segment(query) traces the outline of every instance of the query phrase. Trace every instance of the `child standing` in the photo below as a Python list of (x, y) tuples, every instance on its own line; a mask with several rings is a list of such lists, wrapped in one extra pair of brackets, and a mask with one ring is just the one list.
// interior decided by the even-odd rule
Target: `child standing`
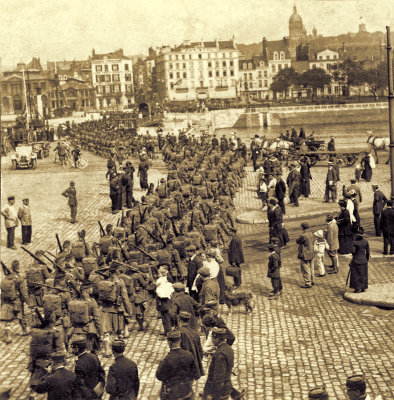
[(271, 278), (271, 282), (273, 289), (269, 296), (269, 300), (276, 299), (282, 292), (282, 283), (280, 275), (281, 261), (280, 248), (274, 244), (269, 244), (268, 249), (270, 253), (268, 260), (268, 270), (267, 277)]
[(329, 246), (324, 237), (324, 235), (323, 230), (319, 230), (314, 233), (314, 235), (316, 238), (314, 244), (314, 264), (316, 264), (318, 268), (318, 277), (322, 277), (325, 276), (324, 255), (325, 249), (329, 250)]
[(357, 164), (355, 170), (355, 176), (356, 182), (359, 182), (361, 178), (362, 170), (360, 164)]

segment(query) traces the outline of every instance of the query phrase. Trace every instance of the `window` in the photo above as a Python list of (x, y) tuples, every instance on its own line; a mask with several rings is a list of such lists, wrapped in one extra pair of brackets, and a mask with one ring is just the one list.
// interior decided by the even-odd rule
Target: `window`
[(222, 64), (223, 67), (226, 67), (226, 61), (223, 61)]
[(316, 69), (316, 64), (312, 64), (312, 69)]
[(333, 56), (333, 59), (337, 59), (338, 57), (335, 53)]
[(173, 90), (174, 88), (174, 84), (172, 81), (170, 84), (170, 89)]
[(227, 75), (227, 71), (225, 70), (223, 70), (223, 76), (226, 77)]
[(171, 62), (169, 65), (169, 69), (173, 69), (173, 65)]
[(247, 80), (247, 73), (244, 73), (244, 79)]
[(253, 74), (251, 73), (249, 73), (249, 79), (252, 80), (253, 78)]
[(175, 59), (178, 60), (178, 55), (177, 56), (176, 54)]
[(280, 53), (280, 59), (283, 60), (285, 59), (285, 54), (282, 50)]
[(276, 69), (275, 65), (272, 65), (271, 68), (273, 73), (277, 72), (276, 71)]
[(125, 81), (131, 81), (131, 74), (125, 74)]
[(2, 85), (2, 90), (3, 92), (7, 92), (7, 85), (5, 84)]
[(284, 67), (285, 69), (289, 68), (288, 64), (286, 64), (288, 63), (284, 64)]
[(169, 79), (173, 79), (173, 73), (169, 73)]
[(100, 76), (98, 75), (96, 75), (96, 83), (100, 82)]
[(116, 81), (120, 81), (120, 75), (118, 74), (113, 74), (113, 81), (115, 82)]
[(111, 91), (111, 87), (112, 86), (108, 85), (106, 86), (105, 87), (105, 93), (109, 94)]
[(220, 73), (217, 69), (216, 73), (216, 77), (219, 77), (220, 75)]
[(183, 68), (186, 69), (186, 63), (183, 63)]
[(105, 75), (105, 82), (111, 82), (111, 76), (109, 75)]
[(101, 94), (102, 92), (103, 94), (103, 86), (98, 86), (97, 88), (97, 92)]
[(185, 71), (183, 74), (183, 78), (187, 78), (187, 74)]
[(264, 77), (267, 77), (268, 75), (268, 73), (265, 69), (264, 73)]
[(211, 78), (213, 74), (212, 75), (212, 71), (209, 71), (208, 74), (209, 77)]
[(259, 80), (259, 87), (262, 88), (262, 80)]
[(108, 65), (105, 65), (104, 68), (105, 72), (108, 72), (109, 68), (108, 70)]
[(258, 78), (261, 78), (262, 76), (262, 71), (258, 71)]
[(194, 81), (191, 81), (191, 88), (195, 88), (195, 84)]
[(321, 60), (323, 59), (323, 56), (319, 56), (318, 59)]
[(177, 78), (180, 78), (180, 72), (177, 72), (176, 75)]
[(243, 63), (243, 69), (247, 69), (247, 64), (245, 63)]
[(221, 86), (221, 81), (220, 80), (216, 80), (216, 86)]
[(278, 71), (282, 70), (282, 65), (280, 64), (278, 64)]
[(120, 85), (114, 85), (114, 93), (119, 93), (120, 91)]
[[(185, 60), (185, 55), (182, 55), (182, 59)], [(185, 68), (185, 67), (184, 66), (184, 68)]]
[(230, 70), (230, 76), (234, 76), (234, 70)]
[(253, 67), (252, 63), (249, 63), (248, 65), (248, 69), (253, 69)]
[(250, 82), (249, 85), (250, 89), (254, 88), (253, 87), (253, 82)]
[(208, 68), (211, 68), (212, 67), (212, 63), (210, 62), (208, 62)]
[(210, 88), (213, 88), (213, 80), (210, 80), (209, 83)]
[(129, 71), (129, 64), (124, 64), (125, 70), (125, 71)]
[(278, 52), (275, 51), (273, 54), (273, 58), (274, 60), (278, 60)]
[(41, 87), (44, 91), (46, 88), (46, 83), (45, 82), (41, 82)]
[(119, 71), (119, 65), (117, 64), (113, 64), (112, 67), (112, 71)]
[(328, 54), (326, 57), (326, 60), (329, 60), (330, 58), (330, 56)]
[(328, 86), (327, 89), (327, 94), (331, 94), (331, 86)]
[[(229, 61), (230, 68), (231, 67), (233, 67), (234, 63), (233, 61)], [(231, 54), (231, 53), (230, 52), (230, 54)]]
[(96, 72), (102, 72), (102, 65), (96, 65)]
[(202, 54), (198, 54), (198, 58), (201, 59), (202, 59)]
[(268, 80), (264, 80), (264, 87), (268, 87)]
[(335, 86), (334, 88), (335, 94), (339, 94), (339, 86)]
[(176, 63), (176, 69), (179, 69), (179, 63)]
[(215, 67), (218, 68), (219, 68), (219, 63), (217, 60), (215, 63)]

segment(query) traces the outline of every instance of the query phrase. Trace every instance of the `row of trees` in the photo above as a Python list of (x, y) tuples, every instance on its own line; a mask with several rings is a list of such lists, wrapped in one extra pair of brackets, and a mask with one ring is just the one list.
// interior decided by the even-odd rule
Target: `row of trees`
[(349, 95), (350, 91), (350, 87), (354, 87), (358, 88), (358, 93), (361, 94), (361, 88), (366, 85), (373, 94), (376, 100), (378, 93), (387, 88), (387, 69), (385, 61), (372, 68), (366, 68), (363, 63), (350, 60), (346, 60), (337, 67), (339, 68), (328, 74), (325, 70), (319, 68), (307, 70), (300, 74), (292, 68), (282, 69), (274, 78), (271, 87), (275, 97), (279, 93), (284, 93), (285, 99), (290, 88), (297, 90), (298, 88), (310, 89), (312, 102), (318, 89), (323, 89), (333, 81), (346, 86), (346, 94)]

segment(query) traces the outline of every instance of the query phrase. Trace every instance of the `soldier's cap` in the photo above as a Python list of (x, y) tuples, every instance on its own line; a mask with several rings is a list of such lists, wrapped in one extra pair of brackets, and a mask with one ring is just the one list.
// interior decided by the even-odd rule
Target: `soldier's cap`
[(65, 240), (63, 243), (63, 248), (71, 245), (71, 242), (69, 240)]
[(206, 254), (207, 258), (208, 257), (214, 258), (216, 254), (214, 250), (212, 249), (208, 249), (205, 254)]
[(74, 181), (70, 181), (70, 186), (74, 186), (75, 184), (75, 182)]
[(309, 390), (309, 399), (321, 399), (325, 400), (328, 399), (328, 394), (326, 390), (325, 385), (317, 387), (316, 387)]
[(273, 251), (274, 250), (276, 246), (272, 243), (267, 245), (268, 250)]
[(364, 234), (364, 228), (362, 226), (358, 226), (356, 230), (356, 234), (360, 236)]
[(195, 247), (197, 246), (191, 245), (188, 246), (184, 249), (188, 252), (192, 252), (196, 251), (197, 248)]
[(276, 199), (274, 198), (270, 198), (269, 201), (270, 204), (275, 205), (278, 203)]
[(226, 329), (222, 328), (221, 328), (214, 327), (212, 331), (212, 337), (221, 339), (225, 339), (227, 334)]
[(87, 342), (86, 341), (86, 337), (82, 335), (77, 335), (72, 339), (71, 344), (72, 347), (86, 346)]
[(355, 180), (354, 178), (349, 181), (353, 184), (357, 183), (356, 182), (356, 178)]
[(172, 242), (175, 238), (176, 237), (172, 234), (170, 232), (167, 236), (166, 241), (168, 243)]
[(65, 351), (61, 350), (55, 352), (52, 352), (50, 355), (54, 363), (61, 363), (65, 361), (65, 355), (66, 357)]
[(15, 200), (15, 196), (8, 196), (7, 199), (8, 201), (13, 200)]
[(305, 222), (301, 223), (301, 228), (306, 229), (308, 229), (310, 225), (309, 224), (308, 222)]
[(107, 231), (112, 229), (113, 227), (113, 225), (112, 224), (108, 224), (107, 223), (106, 228)]
[(332, 161), (328, 161), (327, 163), (328, 165), (332, 165), (334, 163)]
[(185, 311), (181, 311), (180, 313), (179, 311), (179, 315), (178, 313), (180, 319), (185, 320), (190, 320), (192, 315), (191, 314), (190, 312)]
[(167, 340), (170, 341), (179, 341), (181, 338), (181, 334), (179, 330), (175, 330), (173, 331), (168, 333), (167, 336)]
[(357, 390), (363, 393), (366, 391), (366, 382), (364, 376), (361, 374), (357, 374), (355, 375), (347, 377), (346, 386), (348, 389), (356, 391)]
[(210, 276), (210, 271), (208, 267), (204, 267), (200, 268), (197, 272), (202, 276), (206, 277)]
[(116, 339), (118, 340), (114, 340), (111, 345), (112, 349), (118, 352), (123, 352), (126, 346), (126, 344), (124, 340)]
[(86, 280), (88, 281), (84, 281), (81, 285), (80, 288), (81, 292), (82, 290), (86, 290), (94, 286), (94, 283), (92, 281)]
[(184, 291), (185, 291), (186, 288), (184, 284), (180, 282), (175, 282), (177, 283), (173, 283), (173, 285), (172, 285), (175, 291), (179, 292)]
[(160, 180), (160, 183), (164, 183), (165, 181), (164, 177), (163, 179), (162, 177)]

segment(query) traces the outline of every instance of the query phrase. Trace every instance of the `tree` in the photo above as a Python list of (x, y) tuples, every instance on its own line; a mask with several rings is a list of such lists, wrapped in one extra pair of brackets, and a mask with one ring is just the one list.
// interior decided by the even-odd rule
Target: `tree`
[(366, 70), (363, 73), (362, 80), (369, 88), (372, 92), (374, 96), (375, 102), (378, 97), (378, 93), (387, 88), (388, 87), (387, 66), (386, 62), (383, 62), (374, 68)]
[(311, 88), (312, 90), (311, 100), (313, 101), (316, 91), (318, 88), (322, 89), (331, 82), (331, 76), (323, 69), (318, 68), (314, 69), (310, 69), (306, 71), (302, 74), (300, 78), (300, 82), (303, 86), (307, 88)]
[(270, 89), (273, 91), (275, 98), (277, 93), (284, 92), (285, 94), (285, 99), (288, 89), (293, 85), (297, 85), (299, 81), (299, 74), (292, 68), (286, 68), (281, 70), (275, 75), (271, 84)]
[(339, 80), (343, 80), (346, 84), (347, 88), (347, 96), (350, 92), (350, 86), (360, 86), (363, 82), (363, 74), (364, 72), (361, 63), (350, 59), (345, 59), (339, 66)]

